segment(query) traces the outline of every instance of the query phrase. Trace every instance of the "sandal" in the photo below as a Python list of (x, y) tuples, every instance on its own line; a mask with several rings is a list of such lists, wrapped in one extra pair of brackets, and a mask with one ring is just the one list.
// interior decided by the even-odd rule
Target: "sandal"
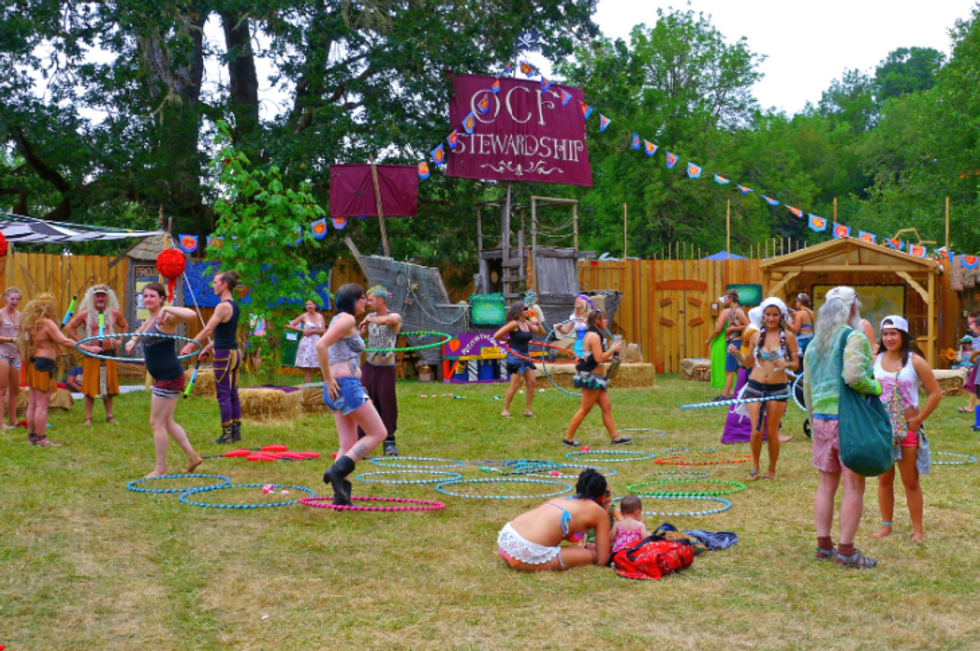
[(840, 566), (848, 568), (859, 569), (867, 569), (874, 568), (877, 564), (877, 560), (865, 556), (859, 551), (855, 549), (855, 553), (850, 556), (844, 556), (837, 552), (835, 556), (835, 563)]
[(970, 409), (966, 407), (962, 406), (956, 409), (956, 413), (968, 414), (972, 413)]
[(571, 440), (563, 438), (562, 441), (563, 444), (568, 446), (575, 447), (579, 447), (580, 443), (576, 440), (573, 439)]
[(48, 439), (45, 435), (40, 435), (42, 436), (38, 436), (37, 441), (33, 444), (39, 447), (61, 447), (61, 444), (52, 441)]
[(36, 434), (32, 432), (28, 434), (28, 444), (31, 445), (37, 445), (40, 438), (37, 434)]
[(106, 423), (109, 424), (118, 424), (118, 422), (112, 415), (106, 417)]
[(747, 481), (754, 481), (759, 480), (761, 474), (757, 471), (751, 471), (747, 477)]
[(829, 549), (825, 549), (820, 547), (817, 547), (815, 555), (815, 560), (822, 561), (831, 559), (837, 557), (837, 551), (835, 546)]

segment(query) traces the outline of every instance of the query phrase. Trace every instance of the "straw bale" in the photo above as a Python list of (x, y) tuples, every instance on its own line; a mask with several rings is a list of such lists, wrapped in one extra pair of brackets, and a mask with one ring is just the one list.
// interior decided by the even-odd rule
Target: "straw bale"
[[(53, 393), (49, 408), (67, 411), (73, 409), (74, 403), (74, 399), (69, 391), (59, 388)], [(18, 419), (25, 418), (29, 402), (29, 388), (22, 385), (19, 389), (17, 401), (17, 415)]]
[(936, 369), (934, 373), (941, 389), (944, 395), (951, 396), (965, 395), (963, 388), (968, 375), (968, 369), (958, 369), (954, 370), (946, 369)]
[(322, 389), (318, 388), (308, 388), (300, 391), (302, 398), (302, 408), (305, 413), (310, 414), (321, 414), (330, 413), (323, 400), (322, 393)]
[[(653, 364), (645, 363), (624, 363), (620, 365), (618, 373), (613, 381), (613, 388), (648, 388), (655, 386), (655, 369)], [(572, 380), (575, 372), (575, 364), (565, 364), (561, 365), (548, 365), (549, 374), (559, 386), (568, 389), (573, 389), (573, 384)], [(538, 364), (536, 374), (538, 381), (538, 386), (546, 388), (549, 384), (540, 364)]]
[(302, 391), (285, 392), (277, 389), (261, 388), (240, 388), (239, 393), (243, 419), (255, 421), (290, 421), (298, 418), (303, 414)]
[[(215, 390), (214, 371), (212, 366), (202, 366), (199, 369), (191, 394), (194, 396), (211, 396), (215, 395)], [(189, 385), (195, 369), (192, 367), (185, 371), (185, 380)]]
[(117, 367), (118, 377), (121, 379), (134, 380), (141, 383), (145, 381), (146, 371), (145, 365), (127, 362), (118, 362)]
[(711, 363), (709, 359), (699, 358), (694, 358), (690, 359), (681, 359), (681, 371), (682, 379), (706, 382), (710, 381), (710, 377)]

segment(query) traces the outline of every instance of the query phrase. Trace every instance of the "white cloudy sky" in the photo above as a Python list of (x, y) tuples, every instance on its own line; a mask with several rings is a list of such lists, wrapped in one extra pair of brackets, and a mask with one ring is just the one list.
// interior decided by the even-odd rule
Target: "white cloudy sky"
[(732, 43), (744, 35), (752, 51), (768, 56), (760, 70), (766, 75), (754, 90), (763, 108), (775, 107), (792, 114), (804, 108), (806, 102), (817, 103), (834, 78), (840, 78), (846, 69), (871, 70), (892, 51), (900, 47), (932, 47), (949, 55), (951, 45), (949, 31), (958, 19), (968, 19), (976, 0), (929, 0), (920, 4), (914, 0), (822, 0), (811, 2), (796, 0), (691, 0), (686, 4), (681, 1), (599, 0), (595, 19), (607, 37), (627, 39), (633, 25), (640, 23), (655, 24), (657, 8), (688, 8), (711, 16), (711, 23)]

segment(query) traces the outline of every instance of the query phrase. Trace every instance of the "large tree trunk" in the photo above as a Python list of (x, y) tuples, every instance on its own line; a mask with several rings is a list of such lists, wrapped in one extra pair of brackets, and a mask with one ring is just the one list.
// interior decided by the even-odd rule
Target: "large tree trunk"
[(224, 12), (221, 16), (225, 36), (230, 84), (230, 99), (232, 111), (235, 117), (234, 134), (235, 144), (248, 139), (258, 128), (258, 83), (251, 41), (250, 24), (248, 18)]

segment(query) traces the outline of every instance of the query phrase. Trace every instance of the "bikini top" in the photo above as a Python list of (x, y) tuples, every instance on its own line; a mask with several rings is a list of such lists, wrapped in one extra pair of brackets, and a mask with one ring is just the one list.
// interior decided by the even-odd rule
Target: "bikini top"
[[(585, 539), (585, 532), (570, 532), (572, 515), (565, 508), (550, 502), (545, 503), (561, 510), (562, 514), (560, 522), (560, 526), (563, 537), (571, 542), (576, 543), (580, 542)], [(566, 498), (570, 500), (575, 498)]]
[(771, 351), (760, 350), (756, 362), (756, 367), (762, 369), (760, 360), (764, 360), (772, 362), (780, 361), (784, 360), (786, 357), (781, 347)]
[(806, 314), (810, 316), (811, 323), (805, 324), (800, 325), (800, 330), (807, 329), (813, 330), (813, 314), (811, 310), (804, 308)]

